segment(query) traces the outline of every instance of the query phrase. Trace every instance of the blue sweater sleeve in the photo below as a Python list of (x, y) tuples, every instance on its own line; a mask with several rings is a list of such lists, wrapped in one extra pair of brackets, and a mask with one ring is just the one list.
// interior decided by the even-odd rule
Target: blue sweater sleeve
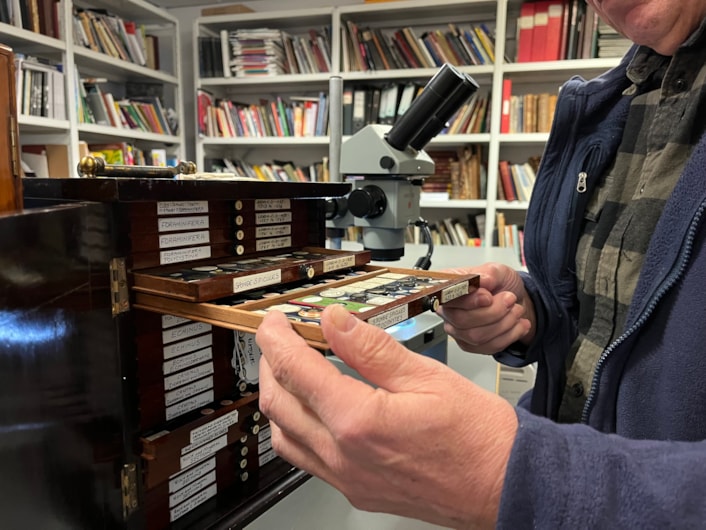
[(656, 528), (702, 528), (706, 519), (706, 504), (703, 493), (703, 485), (706, 478), (706, 442), (680, 442), (633, 440), (610, 434), (601, 433), (588, 426), (579, 424), (557, 424), (517, 408), (519, 427), (509, 461), (502, 497), (497, 528), (515, 530), (545, 528), (557, 529)]

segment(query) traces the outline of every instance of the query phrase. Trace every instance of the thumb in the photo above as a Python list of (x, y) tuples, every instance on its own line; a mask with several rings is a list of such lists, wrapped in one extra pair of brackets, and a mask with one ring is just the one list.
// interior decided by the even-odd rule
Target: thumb
[(322, 316), (322, 330), (325, 338), (334, 353), (344, 362), (373, 384), (391, 392), (409, 391), (419, 383), (420, 373), (427, 373), (438, 368), (438, 362), (413, 352), (402, 346), (382, 329), (366, 323), (357, 318), (341, 306), (333, 305), (326, 308)]

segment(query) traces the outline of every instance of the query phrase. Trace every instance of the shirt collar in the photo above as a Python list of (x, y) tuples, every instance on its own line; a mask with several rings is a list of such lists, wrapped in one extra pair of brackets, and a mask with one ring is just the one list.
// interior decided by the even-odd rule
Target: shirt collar
[[(649, 81), (656, 73), (658, 78), (662, 77), (673, 57), (665, 56), (658, 53), (646, 46), (639, 46), (628, 66), (626, 73), (628, 78), (636, 85), (642, 85)], [(674, 57), (678, 57), (681, 50), (688, 50), (698, 46), (704, 46), (706, 39), (706, 18), (700, 25), (679, 48)]]

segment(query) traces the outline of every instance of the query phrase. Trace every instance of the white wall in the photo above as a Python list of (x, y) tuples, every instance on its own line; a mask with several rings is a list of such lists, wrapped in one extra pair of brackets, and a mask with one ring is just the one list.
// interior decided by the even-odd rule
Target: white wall
[(186, 145), (184, 157), (188, 160), (195, 160), (195, 94), (193, 51), (193, 32), (195, 20), (201, 16), (201, 9), (204, 7), (225, 5), (229, 3), (238, 3), (246, 6), (258, 12), (301, 9), (305, 8), (328, 7), (363, 3), (362, 0), (353, 1), (349, 0), (301, 0), (297, 1), (275, 0), (256, 0), (252, 1), (216, 3), (204, 6), (166, 9), (174, 16), (179, 19), (180, 27), (182, 89), (185, 115), (180, 118), (180, 122), (184, 128)]

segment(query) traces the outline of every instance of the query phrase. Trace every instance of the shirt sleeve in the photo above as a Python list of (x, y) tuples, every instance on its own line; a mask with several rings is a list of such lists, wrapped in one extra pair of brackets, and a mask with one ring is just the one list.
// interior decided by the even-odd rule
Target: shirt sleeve
[(509, 461), (502, 495), (497, 529), (626, 528), (658, 529), (675, 528), (702, 528), (706, 517), (706, 504), (702, 491), (706, 470), (706, 442), (678, 442), (629, 439), (612, 434), (605, 434), (583, 424), (558, 424), (517, 408), (519, 427)]

